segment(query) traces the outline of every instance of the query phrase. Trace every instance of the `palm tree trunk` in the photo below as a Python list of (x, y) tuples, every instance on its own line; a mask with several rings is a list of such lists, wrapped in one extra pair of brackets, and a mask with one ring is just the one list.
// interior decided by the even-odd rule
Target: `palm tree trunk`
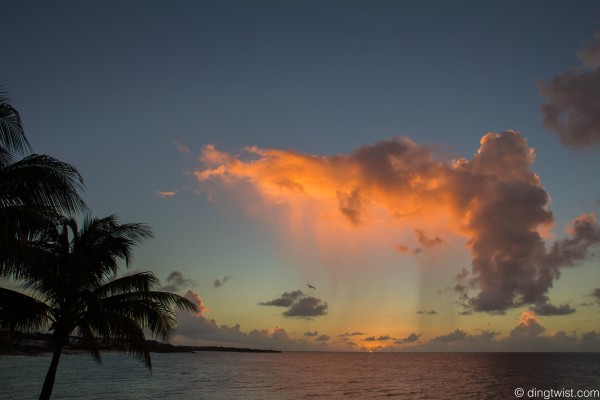
[(65, 339), (61, 337), (57, 337), (54, 353), (52, 358), (51, 363), (45, 378), (39, 400), (49, 400), (51, 396), (53, 389), (56, 374), (59, 362), (63, 347), (65, 343)]

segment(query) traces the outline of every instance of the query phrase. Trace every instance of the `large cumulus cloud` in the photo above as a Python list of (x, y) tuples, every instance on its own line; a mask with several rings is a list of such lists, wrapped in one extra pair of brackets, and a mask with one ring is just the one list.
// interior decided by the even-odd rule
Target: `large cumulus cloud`
[[(351, 233), (370, 228), (370, 237), (390, 241), (389, 233), (416, 232), (415, 253), (433, 251), (445, 242), (439, 233), (450, 231), (467, 237), (466, 244), (472, 255), (472, 263), (457, 278), (456, 290), (465, 312), (480, 311), (501, 313), (508, 309), (525, 305), (537, 306), (538, 310), (564, 312), (568, 309), (551, 309), (547, 294), (563, 268), (576, 265), (590, 256), (591, 249), (600, 242), (600, 232), (594, 214), (582, 215), (572, 222), (568, 235), (562, 239), (549, 244), (542, 234), (554, 225), (554, 217), (549, 208), (550, 196), (531, 167), (535, 159), (535, 153), (523, 136), (514, 130), (501, 133), (488, 133), (481, 140), (479, 149), (473, 157), (444, 162), (435, 160), (429, 147), (420, 146), (408, 138), (393, 138), (359, 148), (352, 153), (330, 156), (305, 155), (296, 152), (252, 147), (245, 149), (245, 154), (237, 155), (221, 152), (211, 145), (205, 147), (200, 158), (205, 167), (194, 174), (203, 185), (222, 184), (229, 191), (242, 184), (257, 192), (265, 205), (278, 206), (285, 205), (290, 227), (288, 233), (313, 227), (314, 235), (324, 246), (338, 238), (330, 233), (333, 226)], [(409, 246), (394, 244), (397, 251)]]

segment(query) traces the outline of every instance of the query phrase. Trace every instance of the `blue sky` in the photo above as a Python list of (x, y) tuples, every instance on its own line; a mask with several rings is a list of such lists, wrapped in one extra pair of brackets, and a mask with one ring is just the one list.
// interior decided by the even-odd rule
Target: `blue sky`
[[(600, 197), (595, 172), (600, 166), (597, 149), (567, 149), (543, 124), (540, 108), (544, 101), (535, 84), (582, 66), (576, 52), (594, 42), (594, 32), (599, 31), (600, 3), (593, 1), (514, 1), (492, 2), (464, 1), (289, 1), (69, 2), (13, 1), (4, 3), (0, 31), (5, 39), (0, 79), (21, 115), (34, 150), (74, 164), (86, 180), (86, 200), (98, 217), (117, 212), (125, 222), (149, 222), (157, 237), (139, 248), (133, 269), (152, 270), (163, 280), (175, 270), (191, 281), (183, 290), (192, 289), (208, 307), (206, 317), (230, 328), (240, 323), (242, 332), (263, 331), (269, 337), (282, 328), (294, 344), (305, 346), (306, 331), (334, 337), (353, 331), (365, 333), (364, 337), (406, 337), (416, 332), (423, 342), (459, 329), (471, 334), (485, 328), (507, 338), (524, 308), (511, 308), (503, 317), (480, 313), (470, 317), (457, 316), (452, 293), (444, 292), (462, 266), (470, 270), (470, 256), (461, 238), (452, 254), (407, 259), (368, 248), (359, 257), (340, 246), (334, 258), (384, 265), (367, 279), (350, 266), (346, 273), (356, 279), (342, 279), (326, 265), (333, 256), (311, 251), (311, 235), (291, 236), (264, 213), (257, 195), (240, 200), (240, 193), (222, 188), (214, 192), (190, 173), (206, 168), (198, 159), (206, 145), (235, 156), (246, 146), (324, 156), (343, 154), (394, 137), (407, 136), (445, 162), (474, 156), (485, 133), (518, 130), (537, 154), (532, 168), (551, 197), (555, 224), (547, 244), (564, 236), (563, 227), (582, 213), (598, 212)], [(577, 308), (600, 283), (597, 260), (583, 262), (581, 268), (565, 269), (552, 290), (552, 298)], [(281, 311), (258, 304), (297, 289), (328, 304), (328, 314), (311, 319), (282, 317)], [(566, 317), (554, 316), (541, 320), (549, 331), (587, 332), (598, 326), (598, 306), (584, 307)], [(447, 256), (456, 261), (440, 272), (421, 266)], [(375, 316), (359, 322), (350, 311), (350, 304)], [(215, 289), (213, 281), (231, 276), (223, 286)], [(423, 308), (438, 312), (424, 322)], [(218, 340), (196, 334), (184, 340)], [(318, 286), (317, 293), (309, 292), (304, 283), (311, 282)], [(176, 196), (160, 197), (156, 192), (176, 192)], [(318, 342), (337, 348), (332, 339)], [(406, 328), (399, 321), (410, 314)], [(398, 263), (411, 266), (398, 272)], [(407, 293), (399, 300), (397, 291)]]

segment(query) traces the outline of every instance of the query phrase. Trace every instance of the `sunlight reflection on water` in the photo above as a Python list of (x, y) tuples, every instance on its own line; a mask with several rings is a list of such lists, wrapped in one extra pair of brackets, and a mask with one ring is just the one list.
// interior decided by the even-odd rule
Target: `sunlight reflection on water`
[[(128, 399), (137, 398), (168, 399), (353, 399), (407, 398), (414, 399), (449, 399), (514, 398), (514, 388), (562, 389), (600, 389), (600, 354), (517, 353), (319, 353), (287, 352), (278, 354), (223, 353), (204, 352), (196, 354), (188, 353), (153, 354), (153, 373), (148, 372), (139, 362), (124, 355), (108, 354), (103, 355), (104, 365), (98, 366), (88, 355), (66, 355), (62, 358), (53, 395), (54, 399)], [(0, 399), (26, 399), (37, 398), (51, 356), (0, 356)]]

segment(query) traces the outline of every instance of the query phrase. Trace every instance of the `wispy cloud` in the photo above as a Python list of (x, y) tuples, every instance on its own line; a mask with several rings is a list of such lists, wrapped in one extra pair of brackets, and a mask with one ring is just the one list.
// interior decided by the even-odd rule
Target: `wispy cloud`
[(349, 332), (341, 334), (340, 333), (339, 337), (345, 337), (362, 336), (366, 334), (362, 332), (361, 332)]
[(175, 141), (173, 142), (176, 147), (178, 152), (184, 155), (188, 156), (192, 153), (191, 152), (189, 148), (178, 141)]
[(382, 335), (378, 336), (370, 336), (366, 338), (363, 339), (364, 341), (368, 341), (372, 342), (376, 341), (383, 342), (391, 340), (394, 340), (394, 338), (393, 338), (388, 335)]
[(216, 279), (213, 283), (214, 288), (216, 288), (216, 289), (221, 287), (232, 278), (230, 277), (232, 276), (226, 275), (221, 279)]
[(155, 193), (157, 197), (162, 198), (166, 198), (175, 196), (178, 192), (177, 190), (171, 191), (158, 191), (158, 189)]
[(190, 278), (186, 278), (181, 272), (177, 271), (172, 271), (168, 276), (166, 280), (166, 285), (162, 287), (162, 290), (173, 292), (178, 292), (190, 287), (196, 286), (196, 282)]

